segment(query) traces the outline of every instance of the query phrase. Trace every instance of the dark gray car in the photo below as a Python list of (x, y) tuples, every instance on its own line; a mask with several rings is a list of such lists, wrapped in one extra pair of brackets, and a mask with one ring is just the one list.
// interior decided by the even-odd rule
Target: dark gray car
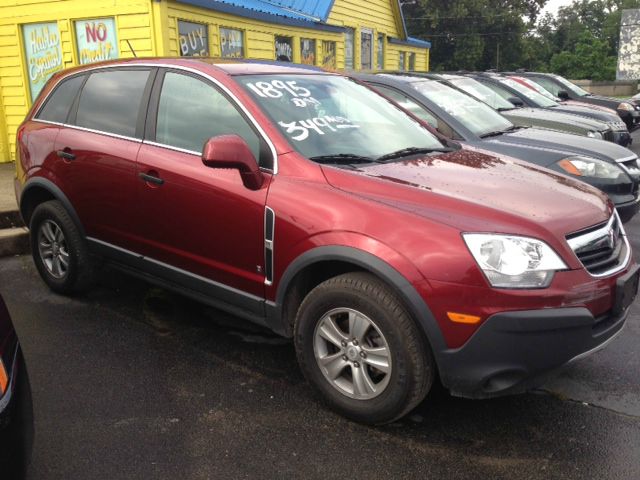
[(623, 221), (629, 221), (638, 210), (638, 186), (640, 179), (640, 171), (635, 153), (614, 143), (549, 130), (521, 127), (515, 125), (485, 104), (459, 91), (437, 81), (416, 77), (381, 74), (377, 75), (352, 73), (351, 77), (368, 84), (390, 98), (447, 137), (471, 147), (510, 156), (552, 169), (586, 182), (607, 193), (616, 206)]
[[(462, 91), (486, 103), (518, 126), (528, 126), (555, 130), (620, 143), (627, 143), (630, 138), (626, 126), (623, 122), (607, 121), (548, 108), (529, 104), (523, 101), (512, 87), (504, 84), (499, 80), (491, 76), (480, 75), (472, 76), (466, 76), (450, 74), (425, 74), (426, 78), (439, 81)], [(515, 106), (521, 104), (521, 109)]]

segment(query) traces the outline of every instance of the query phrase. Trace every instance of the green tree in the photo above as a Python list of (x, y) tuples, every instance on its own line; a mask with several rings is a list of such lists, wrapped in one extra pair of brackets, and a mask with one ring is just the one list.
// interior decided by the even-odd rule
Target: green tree
[(432, 42), (431, 60), (433, 70), (455, 70), (459, 69), (480, 70), (497, 67), (503, 69), (520, 67), (522, 60), (522, 51), (526, 49), (525, 37), (547, 0), (415, 0), (410, 3), (406, 2), (403, 8), (409, 31), (411, 35), (426, 39)]
[(609, 55), (610, 47), (606, 41), (596, 38), (592, 33), (585, 31), (580, 35), (573, 51), (563, 51), (554, 55), (551, 59), (550, 63), (550, 67), (552, 71), (566, 77), (576, 79), (609, 80), (615, 79), (617, 57)]

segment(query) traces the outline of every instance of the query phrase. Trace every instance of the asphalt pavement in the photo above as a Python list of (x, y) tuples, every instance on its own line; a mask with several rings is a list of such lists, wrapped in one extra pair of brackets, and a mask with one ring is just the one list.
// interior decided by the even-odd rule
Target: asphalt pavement
[[(537, 390), (527, 394), (483, 401), (456, 399), (438, 389), (407, 418), (385, 427), (367, 427), (348, 421), (326, 409), (299, 372), (292, 343), (230, 316), (109, 269), (104, 272), (99, 285), (83, 297), (67, 298), (51, 293), (39, 278), (29, 256), (0, 259), (0, 287), (21, 339), (32, 383), (36, 434), (30, 479), (147, 479), (314, 478), (535, 479), (640, 479), (640, 301), (633, 306), (625, 330), (607, 348), (561, 370)], [(640, 251), (640, 217), (626, 225), (637, 256)]]

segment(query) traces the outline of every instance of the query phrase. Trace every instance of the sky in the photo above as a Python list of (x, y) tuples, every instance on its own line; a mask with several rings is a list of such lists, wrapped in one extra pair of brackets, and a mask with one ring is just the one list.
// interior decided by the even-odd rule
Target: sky
[(542, 14), (549, 13), (556, 14), (558, 9), (561, 7), (569, 5), (573, 1), (571, 0), (549, 0), (546, 5), (542, 11)]

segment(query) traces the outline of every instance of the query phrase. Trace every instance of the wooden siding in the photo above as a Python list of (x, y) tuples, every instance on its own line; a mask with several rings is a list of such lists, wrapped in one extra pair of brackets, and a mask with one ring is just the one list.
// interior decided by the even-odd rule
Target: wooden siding
[(0, 162), (15, 160), (15, 135), (17, 128), (27, 113), (31, 103), (27, 73), (21, 37), (23, 24), (53, 22), (57, 22), (59, 31), (63, 58), (63, 66), (67, 68), (78, 64), (77, 52), (75, 46), (74, 21), (90, 18), (111, 17), (115, 19), (117, 31), (119, 57), (124, 58), (133, 56), (127, 40), (131, 43), (138, 56), (151, 56), (156, 54), (154, 47), (151, 14), (151, 1), (143, 0), (0, 0)]
[[(112, 17), (116, 23), (119, 57), (126, 58), (133, 56), (130, 45), (138, 56), (179, 56), (178, 20), (207, 24), (209, 33), (209, 50), (212, 56), (220, 56), (219, 28), (224, 26), (244, 31), (245, 56), (249, 58), (275, 60), (275, 35), (293, 37), (293, 62), (301, 62), (300, 39), (305, 38), (316, 39), (316, 64), (321, 62), (323, 40), (336, 42), (336, 68), (344, 68), (345, 62), (344, 34), (309, 28), (285, 26), (191, 6), (170, 0), (160, 2), (145, 0), (0, 0), (0, 162), (15, 160), (15, 132), (30, 107), (30, 93), (22, 41), (22, 25), (32, 23), (57, 22), (60, 35), (64, 68), (78, 64), (73, 21), (89, 18)], [(361, 66), (361, 29), (373, 29), (373, 68), (377, 67), (378, 33), (388, 38), (403, 38), (402, 23), (397, 4), (394, 0), (336, 0), (327, 22), (331, 25), (355, 29), (354, 48), (356, 70)], [(409, 53), (416, 53), (415, 70), (426, 71), (429, 66), (429, 49), (384, 42), (384, 69), (398, 70), (400, 52), (405, 52), (407, 68)]]
[(176, 56), (180, 55), (178, 40), (178, 19), (207, 25), (209, 32), (209, 50), (212, 56), (220, 56), (219, 27), (228, 27), (244, 31), (244, 39), (245, 57), (257, 59), (275, 60), (275, 35), (293, 37), (293, 54), (294, 62), (300, 62), (300, 38), (307, 38), (316, 39), (316, 62), (321, 57), (321, 42), (325, 40), (337, 42), (337, 51), (338, 64), (340, 64), (340, 54), (342, 34), (338, 33), (267, 23), (248, 18), (239, 17), (211, 10), (194, 7), (184, 4), (169, 2), (167, 16), (168, 44), (164, 54), (171, 56)]

